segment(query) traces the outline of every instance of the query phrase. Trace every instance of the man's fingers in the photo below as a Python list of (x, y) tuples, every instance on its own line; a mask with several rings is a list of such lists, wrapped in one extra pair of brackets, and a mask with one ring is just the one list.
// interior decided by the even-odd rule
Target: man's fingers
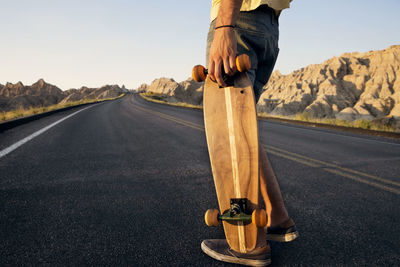
[(210, 65), (208, 71), (208, 75), (209, 75), (211, 79), (215, 81), (216, 80), (215, 77), (214, 72), (215, 74), (215, 65), (213, 60), (210, 60)]
[(223, 82), (222, 73), (221, 66), (222, 68), (222, 62), (221, 60), (216, 62), (214, 63), (216, 63), (215, 68), (215, 73), (214, 71), (216, 81), (217, 81), (220, 86), (225, 87), (226, 85), (224, 81)]
[(228, 75), (232, 75), (234, 74), (230, 66), (230, 63), (229, 58), (225, 58), (227, 59), (224, 59), (223, 64), (225, 73)]
[(237, 72), (236, 61), (236, 57), (233, 55), (232, 54), (229, 58), (229, 64), (232, 71), (232, 74), (231, 75)]

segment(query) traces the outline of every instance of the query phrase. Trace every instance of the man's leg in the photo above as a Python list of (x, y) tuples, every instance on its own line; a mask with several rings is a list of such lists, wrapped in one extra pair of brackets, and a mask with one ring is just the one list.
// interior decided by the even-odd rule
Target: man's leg
[[(267, 214), (267, 227), (265, 228), (267, 240), (271, 240), (281, 242), (289, 242), (297, 238), (299, 235), (294, 222), (289, 216), (283, 200), (279, 185), (268, 156), (260, 140), (259, 145), (260, 178), (260, 192), (266, 208)], [(259, 82), (255, 80), (254, 87), (256, 91), (258, 96), (262, 87), (258, 89)], [(260, 89), (260, 91), (256, 90)]]
[[(280, 242), (289, 242), (297, 238), (299, 234), (298, 233), (295, 226), (294, 221), (290, 219), (283, 200), (279, 185), (267, 154), (260, 141), (259, 145), (260, 177), (260, 186), (261, 194), (265, 204), (268, 218), (266, 231), (268, 240), (272, 240)], [(264, 86), (268, 81), (276, 61), (279, 51), (277, 44), (277, 38), (270, 38), (266, 43), (267, 52), (263, 54), (267, 56), (258, 65), (258, 67), (254, 74), (254, 87), (255, 95), (257, 102), (261, 95)]]
[[(260, 143), (259, 147), (260, 175), (260, 188), (262, 197), (265, 203), (268, 219), (268, 226), (275, 226), (287, 221), (289, 217), (283, 201), (279, 185), (266, 152)], [(261, 54), (269, 56), (259, 64), (257, 56), (257, 46), (254, 45), (253, 49), (249, 51), (246, 51), (242, 48), (250, 46), (243, 37), (239, 33), (237, 37), (238, 43), (238, 48), (239, 54), (245, 53), (249, 55), (252, 62), (257, 68), (250, 69), (247, 73), (253, 85), (254, 92), (256, 103), (260, 96), (263, 90), (263, 87), (267, 82), (271, 74), (276, 61), (279, 49), (277, 47), (274, 43), (278, 39), (270, 38), (273, 40), (268, 40), (270, 46), (263, 46), (263, 48), (272, 47), (271, 51), (267, 53), (260, 49)], [(260, 39), (255, 38), (254, 43), (258, 42), (262, 43), (267, 42), (264, 38)]]
[(289, 218), (282, 196), (281, 191), (267, 154), (260, 142), (259, 148), (260, 166), (260, 182), (261, 194), (265, 203), (268, 218), (267, 227), (276, 226), (288, 220)]

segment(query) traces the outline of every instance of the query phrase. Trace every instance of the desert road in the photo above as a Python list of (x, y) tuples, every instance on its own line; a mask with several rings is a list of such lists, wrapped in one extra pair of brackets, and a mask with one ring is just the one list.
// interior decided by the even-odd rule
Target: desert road
[[(0, 133), (0, 266), (29, 266), (34, 265), (65, 266), (230, 266), (214, 260), (202, 253), (199, 245), (204, 238), (224, 238), (222, 227), (210, 228), (203, 223), (205, 209), (218, 207), (210, 168), (203, 124), (202, 111), (162, 105), (145, 101), (133, 93), (120, 99), (61, 112)], [(268, 151), (282, 190), (286, 205), (300, 232), (299, 239), (287, 244), (272, 243), (272, 266), (400, 266), (400, 140), (395, 140), (259, 120), (261, 142)]]

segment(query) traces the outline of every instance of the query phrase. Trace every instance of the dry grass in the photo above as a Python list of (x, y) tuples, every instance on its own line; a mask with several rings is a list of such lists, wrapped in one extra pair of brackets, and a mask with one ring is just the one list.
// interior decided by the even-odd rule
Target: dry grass
[(145, 92), (147, 93), (140, 93), (140, 96), (146, 100), (157, 103), (165, 104), (175, 106), (190, 108), (197, 109), (202, 109), (202, 106), (198, 105), (194, 105), (182, 102), (171, 103), (164, 100), (164, 98), (160, 95), (149, 92)]
[(124, 93), (114, 98), (110, 98), (99, 100), (85, 100), (73, 102), (71, 102), (64, 104), (57, 104), (49, 106), (43, 107), (32, 107), (28, 109), (25, 109), (21, 108), (10, 111), (4, 112), (0, 112), (0, 122), (2, 122), (29, 116), (46, 112), (58, 109), (84, 104), (101, 102), (111, 100), (117, 99), (122, 97), (125, 95)]
[(258, 117), (269, 118), (277, 118), (289, 120), (306, 122), (323, 124), (330, 125), (357, 128), (380, 131), (393, 132), (397, 132), (393, 125), (381, 123), (379, 122), (369, 121), (362, 119), (353, 121), (349, 121), (332, 118), (316, 118), (312, 116), (307, 112), (302, 112), (304, 113), (299, 113), (293, 116), (286, 116), (272, 115), (264, 113), (258, 113)]

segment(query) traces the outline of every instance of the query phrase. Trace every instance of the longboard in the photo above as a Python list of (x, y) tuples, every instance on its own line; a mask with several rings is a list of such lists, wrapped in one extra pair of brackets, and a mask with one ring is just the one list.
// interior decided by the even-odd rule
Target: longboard
[[(205, 214), (206, 225), (215, 226), (222, 221), (227, 241), (232, 250), (243, 253), (252, 251), (259, 244), (265, 242), (265, 237), (262, 228), (266, 223), (266, 212), (260, 209), (258, 131), (254, 95), (251, 82), (245, 72), (238, 72), (230, 80), (230, 86), (222, 88), (207, 75), (205, 83), (203, 101), (205, 127), (208, 149), (219, 206), (219, 210), (210, 209)], [(194, 72), (193, 78), (197, 77)]]

